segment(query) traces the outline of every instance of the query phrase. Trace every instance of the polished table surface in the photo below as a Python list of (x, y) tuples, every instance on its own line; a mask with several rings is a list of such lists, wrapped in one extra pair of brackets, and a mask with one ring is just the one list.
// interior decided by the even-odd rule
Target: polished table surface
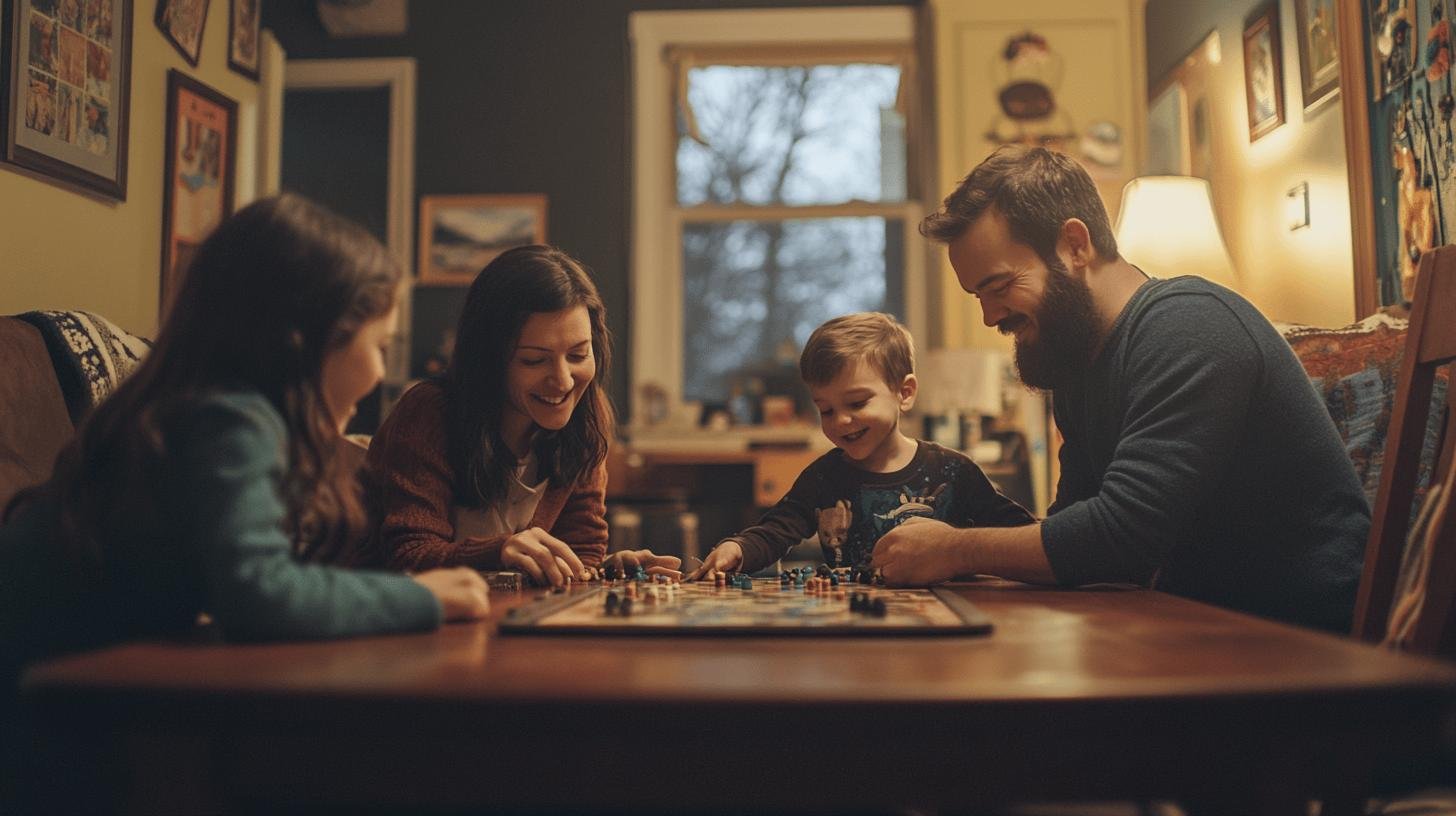
[(40, 728), (37, 756), (68, 765), (49, 778), (59, 797), (76, 793), (76, 768), (90, 762), (109, 799), (140, 808), (262, 806), (270, 802), (681, 810), (965, 808), (1021, 799), (1156, 798), (1220, 801), (1232, 811), (1294, 812), (1306, 797), (1351, 801), (1425, 760), (1446, 740), (1456, 706), (1456, 666), (1245, 616), (1149, 590), (1110, 588), (1055, 590), (996, 581), (956, 585), (997, 627), (988, 638), (643, 638), (498, 635), (493, 620), (541, 593), (494, 593), (491, 621), (447, 626), (432, 634), (297, 644), (137, 643), (64, 658), (31, 669), (24, 687)]

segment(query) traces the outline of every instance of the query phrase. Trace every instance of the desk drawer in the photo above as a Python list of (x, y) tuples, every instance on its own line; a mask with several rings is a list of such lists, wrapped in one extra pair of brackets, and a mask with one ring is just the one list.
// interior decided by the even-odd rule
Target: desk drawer
[(805, 449), (781, 451), (755, 451), (754, 502), (758, 507), (768, 507), (778, 502), (788, 491), (803, 470), (823, 453), (818, 450)]

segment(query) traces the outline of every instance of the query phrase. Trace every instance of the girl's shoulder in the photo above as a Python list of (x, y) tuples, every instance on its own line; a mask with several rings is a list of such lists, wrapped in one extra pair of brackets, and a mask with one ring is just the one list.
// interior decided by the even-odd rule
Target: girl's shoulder
[(251, 390), (225, 390), (219, 389), (204, 392), (178, 406), (168, 424), (173, 435), (179, 434), (198, 440), (214, 439), (225, 436), (245, 436), (258, 437), (280, 447), (286, 441), (288, 434), (287, 425), (282, 415), (269, 399), (259, 392)]

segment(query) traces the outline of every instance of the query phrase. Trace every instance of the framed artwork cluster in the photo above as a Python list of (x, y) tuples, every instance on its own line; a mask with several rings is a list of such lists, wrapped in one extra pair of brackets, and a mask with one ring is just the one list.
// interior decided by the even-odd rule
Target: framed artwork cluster
[[(1246, 19), (1243, 31), (1243, 52), (1244, 80), (1250, 141), (1256, 141), (1285, 122), (1284, 63), (1281, 51), (1281, 29), (1279, 0), (1272, 0), (1258, 8)], [(1293, 0), (1303, 108), (1307, 115), (1335, 96), (1339, 88), (1339, 61), (1336, 0)]]
[(127, 127), (130, 81), (132, 0), (10, 0), (5, 28), (4, 63), (3, 157), (6, 162), (52, 180), (114, 200), (125, 200), (127, 185)]
[[(157, 0), (155, 22), (166, 38), (191, 66), (196, 67), (199, 63), (204, 31), (211, 0)], [(229, 26), (227, 63), (230, 68), (254, 80), (258, 79), (260, 23), (260, 0), (229, 0)]]

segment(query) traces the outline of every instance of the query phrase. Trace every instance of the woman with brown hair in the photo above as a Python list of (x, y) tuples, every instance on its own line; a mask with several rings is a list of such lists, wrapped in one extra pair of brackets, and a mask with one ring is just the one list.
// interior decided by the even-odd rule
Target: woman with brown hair
[[(453, 356), (443, 377), (423, 383), (406, 393), (370, 444), (368, 465), (384, 516), (378, 539), (382, 558), (397, 568), (416, 569), (457, 565), (522, 571), (541, 584), (589, 579), (606, 554), (608, 534), (604, 503), (607, 452), (615, 424), (603, 381), (610, 364), (611, 345), (602, 299), (586, 270), (568, 254), (547, 246), (533, 245), (508, 250), (486, 266), (473, 283), (459, 322)], [(643, 553), (640, 560), (653, 571), (675, 568), (679, 561)]]

